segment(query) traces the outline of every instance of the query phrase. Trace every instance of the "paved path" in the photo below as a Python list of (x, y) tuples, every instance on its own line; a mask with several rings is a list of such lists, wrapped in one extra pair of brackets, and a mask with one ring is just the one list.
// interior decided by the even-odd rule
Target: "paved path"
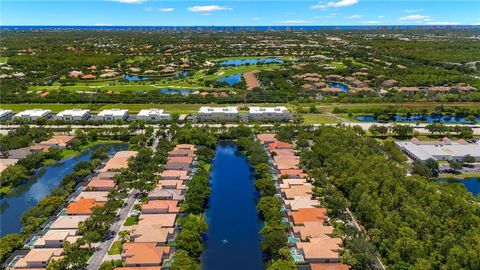
[(107, 240), (101, 243), (100, 244), (95, 252), (90, 259), (88, 263), (87, 270), (98, 270), (104, 258), (107, 254), (109, 249), (113, 243), (116, 235), (120, 229), (123, 223), (133, 206), (135, 202), (138, 191), (134, 191), (130, 193), (125, 206), (121, 208), (116, 220), (112, 225), (108, 233)]

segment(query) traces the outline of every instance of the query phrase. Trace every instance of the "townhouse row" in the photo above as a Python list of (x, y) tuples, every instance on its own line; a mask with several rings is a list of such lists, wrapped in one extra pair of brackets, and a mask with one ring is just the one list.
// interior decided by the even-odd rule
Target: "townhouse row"
[(63, 244), (67, 242), (72, 243), (76, 242), (81, 237), (78, 233), (79, 224), (89, 218), (93, 211), (94, 207), (103, 207), (108, 200), (108, 193), (116, 188), (116, 184), (113, 178), (117, 174), (120, 169), (128, 167), (128, 159), (137, 155), (137, 151), (119, 151), (105, 163), (105, 164), (86, 184), (75, 191), (68, 203), (66, 207), (59, 212), (53, 221), (49, 222), (40, 233), (30, 239), (26, 246), (30, 249), (26, 255), (14, 259), (14, 264), (13, 269), (36, 269), (34, 270), (46, 269), (48, 263), (54, 260), (62, 258), (64, 254)]
[[(120, 120), (126, 121), (129, 120), (158, 121), (167, 121), (172, 119), (171, 114), (162, 109), (153, 108), (140, 110), (138, 114), (134, 115), (130, 115), (127, 109), (118, 109), (115, 108), (111, 109), (103, 110), (96, 115), (92, 115), (89, 109), (70, 109), (62, 111), (55, 115), (53, 115), (51, 110), (45, 109), (33, 109), (25, 110), (14, 115), (12, 110), (6, 110), (0, 109), (0, 121), (12, 119), (23, 119), (29, 121), (34, 121), (41, 118), (68, 121), (77, 121), (94, 120), (108, 122)], [(271, 107), (250, 107), (248, 114), (241, 114), (235, 105), (230, 107), (200, 107), (196, 115), (197, 120), (210, 121), (227, 121), (246, 120), (251, 119), (257, 121), (288, 121), (292, 119), (292, 115), (287, 108), (283, 106)]]
[(195, 161), (196, 146), (188, 144), (179, 144), (173, 150), (169, 152), (165, 170), (156, 174), (160, 179), (154, 190), (148, 193), (147, 197), (149, 201), (142, 203), (138, 215), (138, 224), (131, 226), (125, 226), (121, 229), (129, 231), (129, 241), (123, 244), (121, 256), (124, 266), (115, 268), (117, 270), (133, 270), (138, 269), (159, 270), (168, 267), (173, 257), (174, 251), (174, 240), (176, 235), (179, 231), (177, 224), (177, 220), (180, 215), (180, 204), (184, 198), (186, 189), (186, 185), (190, 178)]
[(344, 270), (349, 269), (348, 265), (340, 263), (340, 253), (342, 246), (342, 239), (333, 237), (333, 227), (328, 225), (327, 209), (320, 206), (320, 202), (314, 197), (313, 190), (313, 185), (307, 177), (307, 173), (300, 169), (300, 160), (292, 144), (278, 141), (275, 134), (258, 134), (257, 138), (266, 148), (270, 155), (272, 164), (277, 172), (275, 178), (278, 194), (282, 200), (283, 204), (282, 211), (284, 218), (284, 223), (288, 224), (288, 240), (290, 251), (295, 262), (302, 265), (305, 264), (312, 270), (324, 270), (329, 269)]

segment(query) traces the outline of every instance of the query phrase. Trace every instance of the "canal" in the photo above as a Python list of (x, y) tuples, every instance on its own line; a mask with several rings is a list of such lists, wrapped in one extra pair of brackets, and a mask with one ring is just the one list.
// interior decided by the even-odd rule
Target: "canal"
[(212, 193), (209, 203), (210, 207), (206, 212), (206, 219), (208, 226), (206, 248), (202, 257), (202, 269), (211, 270), (240, 270), (247, 269), (252, 270), (263, 269), (262, 254), (259, 234), (262, 224), (258, 217), (256, 206), (258, 197), (253, 186), (254, 182), (253, 172), (249, 163), (245, 156), (241, 154), (235, 145), (227, 143), (222, 143), (217, 146), (211, 176)]
[[(38, 202), (51, 193), (51, 190), (58, 187), (65, 175), (72, 173), (76, 164), (83, 161), (90, 161), (93, 150), (106, 144), (94, 146), (75, 156), (61, 160), (53, 165), (44, 167), (37, 172), (33, 179), (27, 183), (16, 188), (0, 199), (0, 237), (10, 233), (19, 233), (22, 227), (20, 220), (21, 215), (30, 208), (35, 206)], [(111, 144), (111, 148), (107, 154), (114, 154), (115, 152), (128, 149), (126, 144)]]

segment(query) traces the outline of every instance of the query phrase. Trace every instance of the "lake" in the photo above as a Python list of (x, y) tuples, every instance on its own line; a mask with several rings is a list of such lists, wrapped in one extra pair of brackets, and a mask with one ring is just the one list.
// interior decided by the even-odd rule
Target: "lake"
[[(0, 198), (0, 237), (10, 233), (19, 233), (22, 226), (20, 219), (21, 215), (26, 211), (37, 204), (41, 200), (45, 197), (50, 194), (51, 190), (58, 187), (65, 175), (72, 173), (76, 164), (82, 161), (89, 161), (93, 150), (102, 145), (96, 145), (84, 151), (79, 155), (64, 159), (52, 165), (39, 170), (32, 180), (14, 189), (8, 194)], [(113, 144), (108, 153), (113, 154), (118, 151), (127, 149), (127, 144)]]
[(149, 80), (149, 77), (145, 76), (129, 75), (125, 75), (124, 78), (124, 80), (131, 81), (140, 81)]
[(209, 202), (209, 207), (206, 212), (206, 219), (208, 226), (206, 248), (202, 256), (202, 269), (211, 270), (242, 270), (247, 269), (251, 270), (264, 269), (263, 265), (259, 231), (263, 223), (259, 220), (256, 208), (258, 196), (253, 186), (254, 182), (253, 172), (249, 163), (245, 156), (240, 153), (235, 145), (227, 143), (222, 143), (217, 146), (211, 176), (212, 193)]
[(225, 82), (229, 85), (231, 86), (236, 84), (240, 82), (241, 82), (241, 80), (242, 74), (235, 74), (230, 76), (224, 77), (217, 79), (218, 82)]
[(349, 88), (346, 84), (335, 82), (330, 84), (330, 87), (335, 88), (341, 89), (342, 91), (346, 93), (349, 92)]
[(460, 183), (464, 185), (468, 191), (472, 193), (475, 197), (476, 196), (480, 193), (480, 179), (478, 178), (466, 178), (462, 179), (436, 179), (436, 181), (447, 181), (450, 183)]
[[(412, 115), (408, 116), (404, 115), (396, 115), (392, 115), (390, 121), (397, 122), (416, 122), (437, 123), (435, 122), (442, 123), (452, 123), (473, 124), (465, 118), (467, 117), (460, 116), (456, 117), (457, 116), (451, 116), (441, 115), (437, 116), (421, 115)], [(378, 118), (374, 116), (356, 116), (355, 119), (362, 122), (381, 122)], [(477, 116), (477, 122), (480, 122), (480, 116)]]
[(197, 91), (196, 90), (188, 89), (159, 89), (160, 93), (164, 94), (175, 95), (175, 94), (188, 95), (193, 93)]
[(280, 59), (276, 58), (253, 58), (251, 59), (234, 59), (226, 60), (219, 62), (219, 65), (224, 66), (240, 66), (249, 64), (250, 65), (260, 64), (279, 63), (283, 63), (284, 61)]

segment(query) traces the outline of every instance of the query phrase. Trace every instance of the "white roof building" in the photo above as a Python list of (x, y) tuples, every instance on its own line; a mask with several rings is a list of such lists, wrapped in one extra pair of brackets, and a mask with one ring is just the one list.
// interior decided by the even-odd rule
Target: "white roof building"
[(13, 114), (11, 110), (0, 109), (0, 121), (7, 120), (11, 118)]
[(113, 109), (109, 109), (101, 111), (97, 116), (98, 121), (99, 120), (106, 121), (125, 120), (128, 118), (128, 110), (126, 109), (119, 109), (115, 108)]
[(51, 110), (37, 109), (29, 109), (16, 114), (14, 117), (17, 118), (27, 119), (31, 120), (35, 120), (42, 117), (46, 118), (50, 118), (52, 115), (52, 114)]
[(201, 107), (198, 112), (198, 115), (197, 115), (200, 120), (237, 120), (239, 117), (238, 107), (232, 106), (230, 107)]
[(453, 141), (446, 139), (442, 141), (437, 141), (433, 142), (429, 141), (419, 141), (414, 138), (409, 142), (395, 142), (395, 144), (411, 158), (422, 162), (429, 159), (440, 160), (448, 160), (461, 161), (465, 156), (469, 155), (473, 157), (478, 161), (480, 161), (480, 142), (474, 143), (468, 143), (463, 140)]
[(269, 120), (286, 121), (291, 120), (292, 116), (288, 109), (284, 106), (278, 106), (276, 107), (250, 107), (249, 110), (249, 117), (254, 120)]
[(89, 109), (69, 109), (67, 110), (62, 111), (56, 115), (56, 118), (59, 119), (67, 121), (73, 121), (86, 120), (91, 117)]
[(171, 118), (171, 114), (167, 113), (162, 109), (152, 108), (148, 109), (143, 109), (137, 114), (136, 119), (139, 120), (151, 121), (170, 120)]

